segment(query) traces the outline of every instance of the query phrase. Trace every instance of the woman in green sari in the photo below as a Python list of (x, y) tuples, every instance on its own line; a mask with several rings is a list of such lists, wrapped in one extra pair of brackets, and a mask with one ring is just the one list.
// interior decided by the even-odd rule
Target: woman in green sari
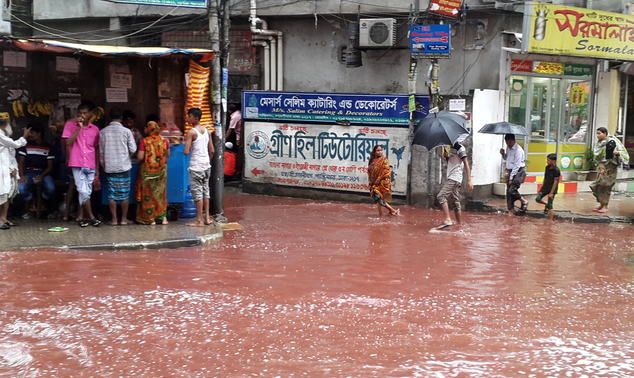
[(135, 198), (137, 202), (137, 222), (144, 224), (155, 225), (158, 220), (163, 224), (168, 224), (166, 216), (167, 206), (166, 192), (167, 172), (167, 159), (170, 155), (170, 150), (168, 141), (160, 135), (160, 129), (157, 123), (152, 121), (147, 124), (146, 133), (147, 137), (141, 142), (137, 156), (140, 162), (136, 186)]
[(597, 130), (597, 142), (594, 149), (595, 157), (599, 171), (599, 175), (596, 181), (589, 187), (600, 205), (592, 210), (601, 213), (608, 213), (608, 205), (612, 188), (615, 185), (618, 168), (621, 164), (629, 164), (629, 155), (627, 151), (617, 138), (608, 134), (607, 129), (600, 126)]

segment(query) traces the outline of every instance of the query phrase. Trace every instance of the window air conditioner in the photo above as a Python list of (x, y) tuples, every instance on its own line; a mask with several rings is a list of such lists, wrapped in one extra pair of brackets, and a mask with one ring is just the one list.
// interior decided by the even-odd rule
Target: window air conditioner
[(396, 42), (396, 20), (391, 18), (378, 18), (376, 19), (361, 19), (359, 26), (359, 47), (387, 47), (394, 46)]

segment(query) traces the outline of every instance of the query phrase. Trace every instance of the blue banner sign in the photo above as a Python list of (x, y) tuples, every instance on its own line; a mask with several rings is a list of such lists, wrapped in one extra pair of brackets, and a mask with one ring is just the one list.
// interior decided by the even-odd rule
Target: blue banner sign
[[(298, 121), (330, 123), (338, 121), (358, 124), (409, 125), (410, 112), (408, 95), (349, 94), (290, 92), (242, 91), (242, 115), (245, 120)], [(415, 101), (416, 109), (413, 117), (417, 120), (425, 118), (429, 110), (429, 96), (416, 96)]]
[(433, 59), (444, 58), (450, 58), (451, 48), (450, 24), (444, 24), (442, 25), (412, 25), (410, 31), (411, 53), (412, 58), (429, 58)]
[(171, 6), (177, 6), (191, 8), (207, 8), (207, 0), (111, 0), (117, 3), (137, 4), (142, 5), (148, 5)]

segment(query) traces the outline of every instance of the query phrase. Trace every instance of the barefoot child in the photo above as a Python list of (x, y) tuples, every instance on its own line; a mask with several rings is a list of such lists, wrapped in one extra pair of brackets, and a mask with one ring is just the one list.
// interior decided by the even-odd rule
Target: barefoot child
[[(552, 153), (547, 156), (547, 165), (545, 171), (543, 184), (536, 198), (536, 202), (545, 205), (544, 213), (548, 213), (550, 220), (554, 220), (554, 215), (553, 204), (554, 198), (557, 192), (557, 189), (561, 174), (560, 169), (556, 166), (557, 160), (557, 154)], [(547, 198), (547, 202), (542, 201), (543, 198)]]
[(457, 142), (448, 150), (443, 152), (443, 156), (447, 162), (447, 179), (443, 187), (437, 197), (444, 213), (444, 217), (443, 224), (436, 228), (441, 229), (446, 228), (454, 224), (451, 218), (449, 204), (453, 206), (457, 224), (461, 223), (461, 208), (459, 192), (463, 179), (463, 169), (466, 173), (468, 187), (471, 192), (473, 187), (470, 170), (465, 147)]
[[(196, 222), (188, 223), (187, 226), (196, 227), (201, 227), (212, 223), (209, 211), (210, 188), (209, 186), (211, 166), (210, 161), (214, 153), (214, 148), (210, 133), (207, 129), (200, 124), (200, 120), (202, 117), (202, 111), (198, 108), (189, 108), (186, 120), (193, 126), (187, 133), (185, 143), (184, 154), (188, 156), (191, 150), (191, 156), (189, 168), (189, 174), (190, 188), (193, 200), (196, 204), (197, 212)], [(205, 214), (205, 218), (203, 223), (203, 209)]]

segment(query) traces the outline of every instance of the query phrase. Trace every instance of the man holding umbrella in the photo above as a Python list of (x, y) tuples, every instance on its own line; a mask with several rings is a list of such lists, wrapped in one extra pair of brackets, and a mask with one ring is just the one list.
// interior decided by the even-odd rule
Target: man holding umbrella
[(524, 181), (526, 176), (524, 157), (524, 152), (521, 146), (516, 143), (514, 134), (505, 134), (505, 140), (507, 147), (506, 154), (504, 149), (500, 149), (500, 153), (506, 161), (506, 168), (508, 172), (507, 183), (507, 190), (506, 194), (508, 211), (510, 216), (514, 216), (514, 203), (519, 199), (521, 202), (520, 212), (525, 212), (528, 206), (528, 201), (523, 198), (519, 192), (519, 188)]

